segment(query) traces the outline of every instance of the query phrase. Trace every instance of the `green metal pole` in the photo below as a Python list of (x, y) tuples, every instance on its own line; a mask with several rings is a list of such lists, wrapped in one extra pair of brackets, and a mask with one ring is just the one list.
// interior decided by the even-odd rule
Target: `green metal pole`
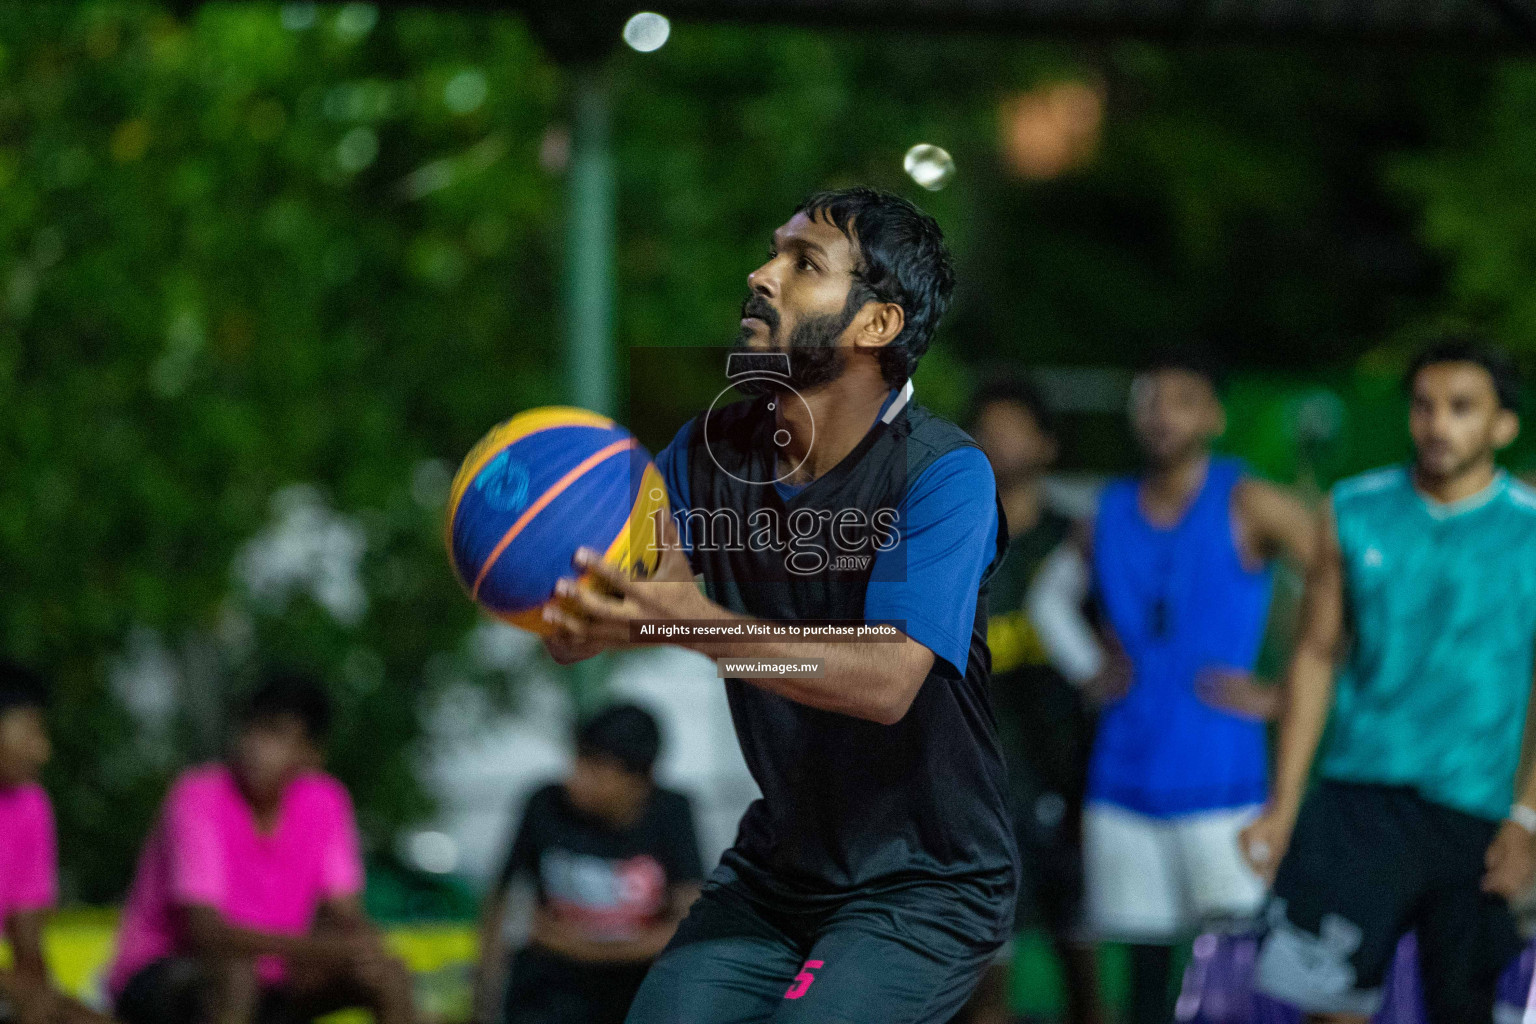
[(608, 415), (614, 415), (613, 337), (615, 214), (615, 178), (611, 142), (609, 88), (602, 65), (577, 68), (574, 72), (572, 147), (568, 171), (566, 253), (567, 391), (574, 404)]
[[(567, 336), (566, 391), (572, 404), (610, 416), (615, 414), (613, 333), (615, 217), (615, 178), (611, 142), (609, 88), (603, 64), (578, 67), (573, 72), (572, 143), (567, 182), (565, 293)], [(579, 713), (588, 710), (600, 700), (611, 665), (605, 655), (574, 665), (574, 698)]]

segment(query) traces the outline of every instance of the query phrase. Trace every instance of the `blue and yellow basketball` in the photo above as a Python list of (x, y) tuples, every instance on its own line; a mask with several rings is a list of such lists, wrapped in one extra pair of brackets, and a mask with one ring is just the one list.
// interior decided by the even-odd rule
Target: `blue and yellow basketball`
[(551, 599), (558, 579), (574, 575), (572, 560), (579, 546), (603, 552), (605, 560), (628, 569), (653, 570), (657, 562), (656, 513), (669, 514), (665, 485), (649, 454), (627, 430), (606, 417), (577, 408), (547, 407), (526, 411), (495, 427), (471, 450), (451, 484), (445, 538), (453, 568), (472, 598), (492, 614), (524, 629), (545, 633), (541, 607)]

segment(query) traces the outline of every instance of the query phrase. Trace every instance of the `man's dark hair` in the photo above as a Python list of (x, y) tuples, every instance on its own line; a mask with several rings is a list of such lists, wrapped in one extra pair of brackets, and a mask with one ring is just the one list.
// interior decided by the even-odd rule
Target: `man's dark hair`
[(1470, 363), (1482, 367), (1491, 377), (1500, 406), (1507, 411), (1519, 412), (1522, 388), (1519, 371), (1510, 356), (1501, 349), (1471, 337), (1450, 337), (1438, 341), (1422, 349), (1411, 362), (1403, 380), (1404, 391), (1411, 395), (1414, 383), (1419, 373), (1428, 366), (1450, 363)]
[(639, 775), (650, 775), (660, 750), (660, 731), (656, 720), (652, 714), (636, 704), (627, 703), (608, 706), (578, 726), (576, 734), (576, 748), (579, 756), (607, 757), (619, 761), (627, 771)]
[(0, 662), (0, 716), (14, 709), (25, 708), (43, 711), (47, 709), (50, 697), (48, 684), (41, 673), (18, 663), (6, 660)]
[(1026, 377), (1005, 373), (996, 375), (986, 381), (976, 392), (970, 404), (970, 427), (974, 427), (982, 412), (990, 405), (1004, 403), (1018, 405), (1028, 412), (1038, 428), (1046, 435), (1056, 438), (1057, 432), (1054, 414), (1038, 387)]
[(868, 186), (816, 193), (804, 201), (794, 212), (829, 221), (858, 246), (859, 256), (845, 310), (857, 310), (869, 301), (897, 303), (905, 311), (903, 331), (879, 353), (882, 379), (892, 387), (899, 387), (911, 376), (930, 344), (935, 329), (948, 307), (955, 282), (951, 259), (938, 223), (908, 200)]
[(1144, 375), (1171, 371), (1188, 373), (1204, 378), (1219, 396), (1224, 390), (1227, 382), (1225, 366), (1215, 353), (1207, 348), (1196, 346), (1182, 346), (1156, 352), (1143, 361), (1138, 373)]
[(283, 716), (293, 716), (302, 722), (309, 737), (315, 743), (322, 743), (329, 733), (332, 715), (331, 701), (321, 682), (309, 674), (286, 670), (269, 673), (244, 705), (238, 719), (240, 725), (245, 726)]

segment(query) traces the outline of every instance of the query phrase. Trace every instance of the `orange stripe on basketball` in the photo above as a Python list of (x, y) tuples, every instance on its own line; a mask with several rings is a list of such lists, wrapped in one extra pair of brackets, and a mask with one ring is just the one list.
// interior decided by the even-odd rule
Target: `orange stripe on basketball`
[(582, 427), (610, 429), (616, 426), (614, 421), (595, 413), (573, 407), (556, 406), (529, 410), (497, 425), (469, 453), (451, 483), (444, 532), (445, 540), (451, 552), (453, 530), (462, 498), (477, 476), (502, 451), (524, 439), (549, 430)]
[(583, 460), (548, 489), (516, 520), (489, 555), (477, 576), (471, 590), (471, 596), (476, 598), (484, 579), (504, 551), (516, 537), (539, 512), (589, 470), (614, 455), (637, 446), (637, 440), (631, 437), (614, 442)]

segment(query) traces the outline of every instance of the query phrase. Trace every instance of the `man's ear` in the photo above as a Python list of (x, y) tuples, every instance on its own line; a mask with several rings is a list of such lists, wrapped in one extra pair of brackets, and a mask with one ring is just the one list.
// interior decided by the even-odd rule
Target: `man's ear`
[(1495, 421), (1493, 435), (1495, 449), (1505, 448), (1515, 440), (1519, 433), (1520, 423), (1518, 415), (1511, 410), (1501, 409)]
[(905, 324), (904, 310), (899, 304), (887, 302), (883, 303), (873, 301), (865, 305), (859, 317), (863, 324), (854, 337), (854, 345), (862, 347), (879, 348), (890, 344), (901, 334)]

